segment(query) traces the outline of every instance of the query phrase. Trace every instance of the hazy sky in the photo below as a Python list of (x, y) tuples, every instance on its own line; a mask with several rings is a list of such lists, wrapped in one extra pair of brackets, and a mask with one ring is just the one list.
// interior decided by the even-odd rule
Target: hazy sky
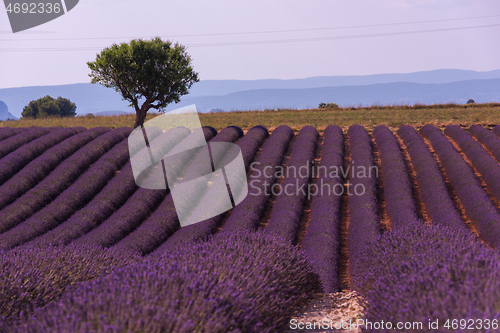
[(308, 0), (254, 0), (250, 1), (216, 0), (207, 1), (195, 0), (168, 1), (150, 0), (81, 0), (74, 9), (57, 19), (24, 32), (12, 33), (5, 8), (0, 7), (0, 88), (89, 82), (87, 62), (93, 61), (100, 50), (114, 43), (127, 42), (132, 39), (158, 36), (186, 45), (200, 79), (285, 79), (337, 75), (359, 75), (385, 73), (405, 73), (446, 68), (486, 71), (500, 68), (500, 0)]

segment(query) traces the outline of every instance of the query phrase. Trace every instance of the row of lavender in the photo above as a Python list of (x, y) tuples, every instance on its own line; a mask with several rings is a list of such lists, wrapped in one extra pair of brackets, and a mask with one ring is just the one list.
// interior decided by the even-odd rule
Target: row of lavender
[[(2, 184), (23, 167), (48, 149), (71, 136), (72, 136), (85, 130), (82, 126), (77, 128), (64, 128), (50, 132), (47, 134), (28, 143), (23, 145), (0, 160), (0, 184)], [(5, 149), (5, 145), (1, 146)]]
[(475, 169), (480, 173), (482, 178), (486, 184), (493, 197), (500, 201), (500, 164), (482, 147), (480, 143), (472, 138), (470, 134), (460, 127), (456, 125), (448, 125), (446, 128), (444, 133), (455, 141)]
[(34, 127), (29, 130), (21, 131), (20, 133), (8, 137), (4, 140), (2, 140), (0, 147), (0, 158), (2, 158), (14, 151), (20, 147), (38, 138), (51, 132), (52, 131), (56, 130), (56, 128), (42, 128)]
[(281, 125), (275, 129), (262, 146), (262, 153), (252, 166), (249, 177), (249, 194), (239, 205), (235, 207), (232, 213), (224, 225), (222, 230), (225, 232), (231, 232), (245, 230), (256, 230), (267, 206), (269, 195), (269, 189), (275, 184), (276, 178), (275, 167), (281, 163), (293, 137), (293, 131), (289, 126)]
[[(179, 229), (154, 252), (159, 253), (171, 251), (176, 248), (183, 245), (187, 240), (194, 240), (198, 241), (206, 239), (219, 227), (226, 214), (223, 213), (194, 224)], [(259, 147), (261, 146), (268, 135), (267, 129), (262, 126), (256, 126), (249, 130), (246, 135), (241, 138), (237, 143), (241, 151), (245, 168), (245, 175), (249, 171), (249, 167), (252, 162)], [(223, 149), (219, 152), (227, 156), (221, 156), (217, 159), (214, 150), (217, 147), (210, 142), (211, 152), (214, 157), (214, 161), (218, 160), (220, 166), (227, 165), (234, 157)], [(208, 203), (211, 192), (208, 192), (200, 199)], [(217, 142), (224, 142), (220, 137)], [(246, 178), (240, 180), (246, 182)], [(216, 164), (214, 169), (218, 169)]]
[[(398, 132), (411, 158), (426, 211), (431, 219), (431, 227), (411, 219), (390, 232), (385, 232), (361, 249), (358, 259), (365, 264), (365, 272), (356, 276), (353, 282), (362, 299), (365, 310), (363, 319), (372, 322), (386, 321), (384, 327), (362, 327), (363, 332), (392, 332), (397, 322), (421, 322), (440, 321), (439, 327), (420, 327), (419, 332), (448, 332), (451, 327), (455, 331), (480, 332), (498, 331), (499, 284), (500, 270), (500, 256), (495, 241), (500, 225), (492, 202), (481, 187), (471, 168), (452, 144), (437, 128), (427, 125), (421, 129), (422, 136), (428, 139), (444, 169), (454, 192), (483, 240), (487, 241), (493, 249), (486, 246), (466, 227), (453, 204), (436, 161), (421, 136), (411, 126), (402, 126)], [(458, 126), (449, 125), (445, 132), (460, 148), (494, 194), (499, 164), (468, 134)], [(480, 126), (474, 126), (471, 131), (493, 156), (500, 143), (500, 139)], [(476, 318), (492, 318), (479, 323), (469, 324)], [(463, 318), (461, 322), (452, 322), (448, 318)], [(382, 165), (384, 166), (382, 150), (381, 146)], [(484, 211), (483, 219), (479, 211)], [(389, 198), (386, 192), (387, 206)], [(449, 327), (443, 326), (448, 321)]]
[[(348, 129), (349, 141), (349, 146), (351, 154), (350, 169), (348, 180), (350, 181), (351, 194), (348, 198), (349, 216), (349, 223), (347, 239), (349, 262), (349, 267), (351, 278), (361, 275), (365, 269), (364, 264), (360, 259), (361, 254), (365, 247), (379, 236), (381, 231), (380, 222), (378, 213), (377, 192), (377, 177), (374, 159), (372, 142), (365, 129), (359, 125), (353, 125)], [(355, 166), (358, 166), (358, 170), (372, 172), (359, 175), (356, 174)]]
[[(0, 209), (4, 208), (13, 202), (34, 187), (54, 170), (62, 162), (71, 156), (84, 146), (108, 130), (101, 128), (97, 128), (88, 130), (72, 136), (44, 152), (21, 169), (6, 171), (10, 173), (14, 171), (15, 173), (4, 183), (0, 186), (0, 190), (3, 194), (0, 198)], [(0, 160), (2, 166), (9, 161), (13, 157), (17, 155), (17, 150)]]
[(316, 129), (311, 126), (305, 126), (300, 130), (287, 166), (286, 168), (287, 172), (281, 186), (282, 191), (277, 197), (272, 209), (270, 220), (265, 230), (266, 233), (274, 233), (290, 241), (291, 243), (295, 241), (299, 224), (303, 211), (303, 205), (306, 198), (310, 193), (308, 185), (311, 178), (311, 168), (315, 155), (317, 143), (319, 135)]
[[(376, 306), (372, 306), (368, 313), (373, 322), (377, 317), (391, 315), (390, 319), (396, 318), (402, 318), (400, 314), (407, 314), (415, 315), (415, 310), (420, 311), (419, 316), (424, 316), (428, 315), (426, 312), (437, 309), (442, 311), (439, 315), (440, 319), (443, 316), (448, 318), (454, 314), (459, 314), (463, 317), (467, 315), (470, 317), (470, 311), (474, 310), (478, 311), (474, 314), (484, 314), (479, 310), (466, 306), (462, 307), (464, 313), (446, 312), (446, 309), (455, 308), (450, 306), (452, 304), (446, 303), (449, 298), (445, 297), (450, 294), (450, 290), (455, 290), (460, 297), (459, 298), (465, 302), (473, 298), (474, 295), (483, 295), (486, 297), (480, 299), (489, 299), (494, 300), (500, 298), (495, 296), (495, 292), (498, 288), (491, 289), (497, 285), (489, 282), (493, 281), (489, 278), (478, 281), (474, 280), (477, 276), (474, 274), (479, 274), (478, 276), (483, 276), (487, 274), (491, 275), (491, 272), (484, 268), (490, 269), (494, 265), (495, 261), (491, 259), (491, 253), (485, 253), (476, 250), (475, 246), (480, 249), (474, 244), (474, 251), (470, 254), (471, 245), (468, 242), (469, 233), (457, 235), (455, 231), (451, 231), (450, 236), (446, 229), (433, 228), (429, 229), (421, 226), (413, 225), (413, 222), (408, 221), (408, 226), (400, 225), (392, 233), (385, 233), (379, 238), (375, 238), (374, 243), (364, 241), (365, 246), (362, 246), (358, 252), (358, 262), (362, 258), (367, 260), (366, 263), (371, 262), (372, 264), (364, 264), (368, 267), (373, 267), (379, 271), (372, 274), (363, 274), (368, 281), (365, 285), (377, 286), (370, 290), (367, 294), (371, 301)], [(420, 137), (417, 132), (417, 137), (413, 137), (412, 140), (404, 140), (409, 152), (417, 174), (417, 180), (422, 191), (424, 187), (421, 185), (426, 183), (422, 181), (425, 177), (419, 177), (419, 175), (425, 175), (425, 172), (418, 171), (417, 164), (425, 164), (425, 157), (430, 156), (432, 161), (427, 160), (431, 165), (435, 166), (435, 170), (440, 174), (439, 170), (435, 161)], [(398, 174), (391, 180), (385, 181), (391, 177), (388, 173), (386, 177), (386, 171), (391, 169), (387, 167), (390, 160), (395, 167), (401, 167), (401, 156), (393, 156), (394, 160), (390, 159), (384, 162), (384, 151), (389, 147), (394, 145), (394, 139), (387, 135), (385, 129), (381, 128), (374, 133), (381, 155), (382, 163), (382, 171), (384, 175), (384, 184), (387, 185), (398, 179)], [(108, 312), (109, 316), (104, 319), (100, 317), (102, 327), (107, 327), (107, 329), (125, 329), (122, 327), (128, 327), (128, 329), (145, 329), (139, 325), (144, 325), (144, 322), (138, 322), (136, 326), (129, 327), (130, 322), (124, 323), (109, 323), (110, 318), (116, 318), (116, 316), (124, 313), (134, 318), (142, 317), (145, 313), (136, 313), (132, 314), (126, 310), (131, 307), (126, 304), (124, 307), (119, 309), (117, 313), (112, 312)], [(420, 282), (414, 285), (412, 285), (410, 289), (406, 283), (406, 279), (400, 279), (401, 271), (398, 271), (399, 263), (411, 262), (416, 264), (410, 267), (410, 271), (403, 272), (410, 278), (414, 273)], [(443, 252), (440, 252), (436, 255), (428, 250), (438, 246), (443, 247), (442, 242), (446, 243), (444, 248), (448, 250), (449, 255), (454, 258), (449, 265), (443, 267), (441, 261)], [(71, 294), (72, 295), (63, 300), (63, 302), (69, 302), (62, 312), (53, 316), (60, 318), (61, 322), (72, 318), (68, 315), (68, 311), (73, 311), (75, 295)], [(462, 285), (468, 285), (465, 281), (460, 278), (456, 281), (456, 276), (463, 276), (458, 273), (466, 271), (475, 273), (470, 275), (473, 279), (472, 281), (476, 287), (465, 291), (458, 288)], [(83, 331), (89, 328), (87, 326), (77, 326), (80, 325), (86, 325), (87, 321), (86, 316), (81, 318), (77, 316), (76, 320), (70, 320), (63, 325), (69, 325)], [(30, 329), (34, 331), (38, 330), (43, 331), (49, 329), (55, 331), (52, 323), (42, 322), (43, 323), (30, 321), (31, 327)], [(434, 285), (434, 292), (436, 297), (426, 298), (422, 298), (422, 291), (429, 285)], [(250, 326), (235, 326), (234, 319), (223, 317), (230, 326), (224, 326), (219, 328), (221, 332), (229, 327), (232, 329), (237, 327), (241, 328)], [(426, 301), (422, 305), (414, 308), (415, 302), (411, 302), (411, 307), (406, 311), (400, 311), (408, 306), (408, 299), (412, 299), (418, 301), (420, 298)], [(463, 244), (467, 245), (469, 256), (464, 259), (462, 252), (458, 251), (458, 256), (456, 244)], [(356, 127), (349, 129), (350, 137), (355, 141), (363, 137), (363, 133), (356, 132)], [(110, 303), (103, 302), (100, 307), (96, 306), (96, 313), (105, 313), (110, 307)], [(99, 298), (93, 291), (89, 294), (84, 293), (77, 296), (83, 295), (82, 300), (93, 299)], [(353, 156), (367, 157), (369, 154), (360, 154), (366, 150), (353, 148)], [(75, 308), (82, 310), (81, 314), (88, 313), (89, 307), (83, 303), (79, 305), (77, 304)], [(119, 278), (129, 281), (129, 273), (117, 275), (112, 278), (111, 282)], [(391, 191), (389, 185), (386, 189), (386, 198), (388, 206), (390, 205)], [(436, 275), (435, 272), (439, 272), (438, 276), (444, 276), (453, 277), (450, 279), (444, 279), (436, 281), (432, 277)], [(122, 291), (111, 289), (115, 295), (124, 295), (124, 297), (129, 299), (130, 294), (121, 294)], [(428, 154), (421, 152), (421, 157), (413, 158), (418, 155), (418, 150), (414, 147), (426, 149)], [(375, 285), (371, 282), (376, 275), (386, 277), (382, 280), (378, 280)], [(154, 300), (158, 300), (158, 295), (163, 295), (159, 290), (153, 289), (155, 291), (150, 294), (155, 296)], [(482, 262), (487, 264), (482, 266), (475, 265), (477, 258), (484, 259)], [(144, 290), (148, 286), (156, 285), (140, 279), (138, 280), (146, 282), (140, 290)], [(130, 281), (130, 285), (139, 285), (136, 278), (132, 277)], [(359, 206), (353, 206), (356, 201), (350, 200), (349, 207), (357, 210)], [(187, 330), (192, 329), (195, 323), (192, 322), (184, 328)], [(398, 252), (386, 252), (387, 248), (397, 248)], [(218, 327), (216, 322), (210, 322), (208, 325), (214, 325), (214, 331), (217, 331)], [(183, 288), (175, 284), (174, 290), (182, 292)], [(426, 202), (424, 201), (427, 211), (433, 201)], [(112, 293), (107, 296), (108, 301), (114, 299)], [(495, 308), (494, 304), (488, 303), (486, 308)], [(246, 316), (243, 316), (240, 320), (254, 320)], [(427, 272), (426, 278), (420, 279), (423, 272)], [(179, 321), (171, 320), (173, 326), (181, 322)], [(402, 178), (399, 178), (399, 183), (402, 184), (406, 181)], [(327, 155), (324, 155), (324, 162), (327, 166)], [(399, 293), (395, 298), (393, 288)], [(356, 165), (365, 165), (356, 160)], [(405, 137), (411, 137), (412, 131), (407, 131), (410, 133)], [(53, 309), (57, 307), (52, 307), (50, 314), (54, 315)], [(418, 265), (418, 262), (423, 262), (427, 265)], [(26, 322), (19, 327), (26, 328)], [(372, 160), (372, 164), (368, 163), (364, 166), (374, 165)], [(15, 331), (19, 328), (7, 328)], [(318, 197), (313, 198), (313, 207), (315, 201)], [(474, 303), (475, 307), (479, 304), (482, 307), (481, 303)], [(386, 299), (392, 299), (392, 302), (387, 302)], [(365, 149), (368, 141), (364, 141)], [(391, 187), (397, 192), (396, 186)], [(474, 259), (471, 263), (467, 258)], [(387, 262), (391, 262), (391, 265), (386, 265)], [(207, 325), (206, 322), (202, 322), (202, 325)], [(160, 297), (162, 302), (166, 299)], [(102, 304), (107, 304), (103, 309)], [(423, 258), (427, 260), (417, 261)], [(417, 152), (412, 155), (411, 151)], [(327, 134), (325, 130), (325, 141)], [(235, 276), (238, 276), (243, 273), (239, 273)], [(151, 276), (158, 276), (153, 273)], [(118, 326), (115, 327), (111, 326), (114, 324)], [(396, 198), (392, 193), (392, 198)], [(425, 268), (430, 266), (430, 270)], [(227, 268), (222, 271), (227, 272)], [(252, 309), (247, 309), (247, 311), (252, 311)], [(420, 236), (415, 237), (416, 233)], [(201, 304), (202, 309), (205, 305)], [(181, 330), (180, 326), (176, 329)], [(439, 176), (437, 182), (439, 185)], [(451, 201), (448, 195), (449, 203)], [(372, 244), (367, 247), (366, 244)], [(415, 320), (409, 317), (407, 319)], [(421, 142), (424, 146), (419, 145)], [(159, 312), (153, 311), (154, 314)], [(263, 300), (267, 300), (264, 296)], [(440, 305), (436, 308), (436, 304)], [(211, 309), (207, 311), (211, 313)], [(63, 319), (65, 315), (67, 319)], [(369, 157), (364, 161), (369, 160)], [(428, 169), (433, 171), (433, 168)], [(440, 175), (441, 179), (442, 182), (442, 175)], [(451, 247), (446, 244), (451, 244)], [(148, 299), (148, 296), (143, 299)], [(426, 302), (431, 302), (428, 305)], [(151, 327), (146, 328), (151, 330)], [(404, 295), (407, 297), (400, 297)], [(151, 267), (147, 266), (150, 270)], [(160, 311), (159, 313), (165, 314)], [(463, 222), (460, 224), (463, 226)], [(146, 266), (140, 266), (143, 268)], [(456, 269), (458, 266), (460, 269)], [(142, 295), (141, 293), (136, 295)], [(429, 273), (434, 272), (434, 274)]]
[(480, 125), (472, 125), (469, 129), (469, 133), (475, 137), (481, 144), (485, 146), (487, 150), (489, 150), (493, 157), (500, 163), (500, 141), (496, 135), (493, 132), (486, 129)]
[(379, 150), (381, 163), (381, 173), (384, 184), (384, 196), (387, 213), (390, 219), (392, 231), (406, 224), (410, 221), (414, 221), (418, 220), (417, 210), (408, 175), (408, 170), (403, 158), (399, 144), (395, 136), (386, 126), (380, 125), (375, 128), (373, 132), (377, 146)]
[(443, 176), (435, 159), (422, 138), (412, 126), (404, 125), (400, 127), (397, 133), (406, 147), (416, 174), (416, 179), (420, 192), (421, 197), (425, 207), (425, 211), (431, 220), (433, 224), (454, 226), (453, 227), (461, 229), (466, 228), (450, 196)]
[(317, 174), (318, 178), (315, 184), (317, 189), (311, 205), (311, 216), (306, 235), (302, 241), (301, 248), (310, 261), (320, 278), (324, 292), (329, 293), (337, 292), (340, 288), (340, 284), (338, 271), (340, 247), (340, 219), (342, 200), (343, 176), (337, 174), (331, 170), (342, 170), (344, 157), (344, 139), (342, 129), (338, 126), (329, 125), (325, 130), (320, 164), (317, 168)]
[[(68, 187), (59, 194), (51, 202), (31, 216), (20, 223), (15, 227), (0, 235), (0, 240), (1, 248), (8, 248), (22, 244), (51, 230), (64, 221), (65, 221), (76, 211), (84, 207), (89, 201), (93, 199), (116, 173), (129, 159), (128, 148), (126, 136), (130, 133), (130, 130), (124, 130), (122, 134), (116, 130), (112, 133), (117, 141), (123, 139), (101, 157), (84, 172)], [(65, 163), (61, 163), (60, 167), (65, 167)], [(72, 161), (71, 157), (66, 161)]]
[[(380, 152), (387, 210), (393, 227), (391, 232), (385, 232), (361, 246), (355, 257), (349, 252), (351, 267), (351, 281), (362, 297), (365, 310), (364, 319), (373, 322), (383, 319), (390, 322), (403, 322), (417, 319), (423, 322), (434, 319), (488, 317), (495, 318), (496, 314), (490, 310), (497, 307), (497, 280), (500, 272), (497, 268), (500, 256), (483, 246), (464, 224), (454, 206), (445, 186), (443, 177), (436, 162), (420, 135), (411, 126), (403, 126), (398, 132), (410, 154), (426, 210), (433, 221), (433, 227), (426, 226), (417, 220), (416, 211), (406, 209), (412, 201), (407, 175), (396, 140), (387, 129), (379, 126), (375, 129), (374, 134)], [(470, 192), (476, 191), (478, 181), (459, 154), (438, 129), (426, 125), (422, 130), (422, 134), (429, 138), (446, 170), (454, 191), (460, 190), (459, 173), (471, 184)], [(460, 128), (449, 126), (444, 132), (455, 140), (480, 173), (493, 194), (495, 188), (499, 165), (479, 144)], [(493, 156), (500, 140), (477, 127), (471, 131), (482, 132), (483, 139), (489, 138), (488, 148)], [(491, 201), (485, 194), (477, 205), (492, 206)], [(360, 261), (364, 265), (362, 274), (357, 274), (357, 265)], [(407, 196), (407, 200), (391, 207), (398, 200), (398, 196)], [(369, 328), (362, 328), (367, 332), (391, 331)], [(495, 225), (496, 217), (488, 215), (490, 223)], [(399, 213), (409, 212), (405, 218), (398, 219)], [(477, 217), (472, 221), (481, 228), (481, 222)], [(480, 302), (469, 302), (481, 294)], [(442, 257), (449, 258), (443, 266)], [(462, 192), (459, 200), (467, 199)], [(500, 226), (496, 225), (493, 231), (498, 231)], [(461, 159), (451, 160), (450, 155)], [(447, 331), (441, 326), (437, 331)], [(482, 327), (474, 327), (478, 331), (482, 331)], [(403, 222), (394, 226), (395, 221)], [(352, 159), (356, 156), (353, 150)], [(399, 210), (398, 214), (390, 213)]]
[[(172, 197), (169, 193), (158, 206), (154, 212), (141, 223), (139, 227), (115, 244), (115, 248), (122, 250), (127, 250), (145, 254), (150, 252), (166, 239), (179, 227), (178, 222), (167, 217), (166, 206), (173, 205)], [(170, 164), (169, 166), (173, 173), (181, 177), (184, 171), (190, 167), (193, 163), (194, 156), (186, 154), (177, 158), (174, 164)], [(218, 134), (213, 128), (203, 127), (203, 134), (206, 141), (210, 142)], [(189, 143), (193, 140), (197, 140), (195, 133), (184, 138), (179, 144), (182, 146), (193, 146)], [(125, 213), (125, 208), (122, 209)]]
[[(119, 142), (125, 139), (130, 132), (130, 128), (123, 128), (112, 131), (108, 129), (100, 129), (105, 133), (95, 139), (59, 164), (54, 170), (41, 181), (28, 191), (18, 198), (12, 203), (0, 211), (2, 236), (0, 234), (0, 248), (6, 249), (19, 244), (26, 239), (21, 235), (27, 230), (22, 226), (25, 221), (45, 206), (50, 203), (79, 178), (82, 173), (86, 171), (89, 166), (94, 163), (104, 154)], [(34, 233), (42, 233), (46, 230), (41, 226), (41, 230)], [(62, 208), (52, 208), (52, 211)], [(94, 175), (88, 174), (87, 177), (91, 177)]]
[(28, 128), (20, 128), (22, 127), (17, 128), (5, 127), (0, 127), (0, 141), (2, 141), (10, 137), (18, 134), (24, 131), (28, 130)]
[[(428, 139), (444, 167), (454, 191), (465, 209), (465, 212), (474, 224), (481, 238), (492, 246), (496, 248), (500, 247), (500, 214), (482, 187), (478, 179), (471, 168), (440, 130), (430, 125), (425, 125), (420, 131), (423, 136)], [(449, 127), (448, 133), (452, 132), (457, 127)], [(482, 155), (488, 159), (492, 157)]]
[[(119, 170), (115, 176), (111, 178), (101, 191), (96, 195), (82, 208), (76, 211), (65, 221), (52, 230), (29, 242), (28, 245), (67, 244), (78, 239), (87, 234), (101, 225), (107, 225), (123, 218), (122, 222), (125, 224), (130, 223), (135, 223), (136, 219), (144, 219), (144, 216), (154, 209), (154, 201), (163, 198), (166, 193), (164, 190), (140, 190), (136, 184), (130, 161)], [(151, 141), (158, 140), (162, 142), (169, 142), (171, 138), (175, 143), (167, 144), (165, 149), (167, 152), (182, 138), (170, 137), (171, 133), (166, 132), (165, 134), (156, 133), (156, 136), (147, 133)], [(213, 136), (214, 130), (211, 128), (204, 128), (205, 139), (210, 140)], [(140, 204), (149, 201), (153, 201), (153, 205)], [(130, 212), (131, 208), (136, 208), (136, 211)], [(143, 154), (140, 150), (137, 154)]]
[[(395, 170), (403, 171), (403, 163), (400, 156), (398, 158), (400, 159), (397, 162), (393, 161), (391, 166), (390, 160), (396, 157), (391, 157), (391, 151), (396, 151), (397, 144), (394, 140), (394, 137), (388, 133), (388, 129), (382, 131), (375, 129), (374, 133), (376, 137), (378, 136), (377, 140), (381, 151), (381, 155), (390, 154), (384, 158), (382, 155), (382, 163), (389, 163), (384, 167), (382, 168), (382, 172), (389, 170), (391, 170), (391, 177), (387, 177), (388, 181), (394, 181), (396, 185), (387, 187), (395, 190), (387, 190), (387, 198), (388, 208), (389, 214), (392, 222), (397, 221), (397, 217), (395, 217), (395, 213), (389, 213), (392, 211), (397, 207), (397, 211), (401, 212), (401, 208), (400, 205), (397, 205), (398, 201), (395, 201), (405, 196), (408, 197), (408, 185), (402, 186), (398, 186), (403, 184), (405, 177), (401, 176), (401, 172), (396, 172)], [(11, 237), (11, 234), (6, 235), (7, 238), (11, 238), (6, 247), (14, 246), (42, 233), (48, 230), (52, 229), (56, 222), (58, 225), (64, 218), (62, 217), (58, 219), (52, 219), (53, 221), (49, 222), (50, 226), (47, 227), (29, 228), (33, 231), (23, 236), (18, 236), (23, 240), (17, 240), (17, 236), (15, 237)], [(82, 208), (77, 206), (78, 204), (82, 205), (77, 195), (77, 198), (72, 200), (65, 200), (71, 204), (62, 205), (63, 207), (74, 206), (75, 203), (77, 208)], [(402, 200), (411, 206), (414, 201), (407, 197), (408, 200)], [(49, 135), (47, 135), (33, 141), (32, 144), (43, 139), (47, 139)], [(154, 192), (148, 191), (149, 195), (153, 197), (161, 197), (161, 194), (155, 196)], [(42, 225), (46, 219), (42, 219), (42, 223), (35, 218), (36, 222), (35, 225)], [(384, 142), (388, 142), (392, 141), (388, 148), (384, 148)], [(52, 206), (52, 210), (54, 212), (59, 209), (53, 208), (58, 205), (55, 202)], [(66, 211), (59, 211), (59, 213), (68, 215), (67, 208)], [(429, 206), (432, 206), (432, 202), (437, 200), (426, 200), (429, 202)], [(83, 196), (88, 198), (89, 194), (84, 193), (79, 197)], [(20, 227), (21, 233), (25, 233), (22, 229), (26, 228)], [(95, 186), (96, 189), (102, 188), (102, 186)], [(31, 145), (28, 144), (22, 147), (26, 148)], [(415, 210), (410, 207), (410, 211), (413, 212)], [(93, 191), (89, 190), (88, 192), (96, 192), (97, 190)], [(144, 212), (138, 215), (144, 216)], [(102, 182), (104, 178), (101, 177), (100, 181)], [(82, 180), (83, 181), (79, 184), (83, 184), (86, 183)], [(394, 199), (395, 200), (391, 200), (391, 194)], [(404, 212), (403, 215), (408, 214), (408, 212)], [(19, 234), (14, 231), (13, 230), (13, 234)], [(31, 225), (29, 223), (23, 224), (24, 225)], [(402, 194), (402, 192), (406, 191), (406, 194)], [(51, 209), (47, 209), (44, 211), (50, 211)], [(153, 202), (152, 207), (156, 206)], [(449, 215), (446, 214), (448, 219), (449, 219)], [(400, 131), (405, 128), (403, 126)], [(71, 188), (79, 188), (77, 186)], [(453, 215), (457, 215), (456, 211)], [(378, 133), (385, 133), (383, 134), (376, 134)], [(427, 190), (422, 192), (428, 192)], [(396, 207), (393, 209), (390, 207)], [(41, 237), (42, 240), (45, 237)], [(5, 158), (1, 161), (6, 160)], [(290, 225), (294, 225), (293, 223)], [(443, 190), (443, 188), (440, 189)], [(439, 210), (442, 211), (442, 209)]]

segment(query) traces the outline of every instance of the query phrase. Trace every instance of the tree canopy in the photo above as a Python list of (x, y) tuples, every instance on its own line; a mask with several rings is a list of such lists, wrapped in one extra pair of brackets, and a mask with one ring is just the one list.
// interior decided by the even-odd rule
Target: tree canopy
[(187, 94), (192, 84), (199, 81), (198, 76), (191, 66), (191, 59), (182, 45), (168, 41), (163, 41), (158, 37), (152, 40), (146, 41), (141, 39), (133, 40), (129, 43), (114, 44), (110, 47), (106, 48), (98, 54), (95, 61), (86, 63), (91, 70), (91, 83), (99, 83), (107, 87), (113, 88), (122, 95), (123, 99), (129, 101), (131, 106), (135, 108), (136, 113), (135, 128), (143, 124), (148, 110), (152, 108), (162, 112), (168, 104), (180, 101), (180, 96)]
[(55, 99), (48, 95), (45, 96), (36, 100), (32, 100), (28, 105), (24, 107), (21, 114), (23, 118), (29, 117), (38, 118), (42, 118), (50, 116), (72, 117), (76, 116), (76, 105), (69, 100), (60, 96), (56, 99)]

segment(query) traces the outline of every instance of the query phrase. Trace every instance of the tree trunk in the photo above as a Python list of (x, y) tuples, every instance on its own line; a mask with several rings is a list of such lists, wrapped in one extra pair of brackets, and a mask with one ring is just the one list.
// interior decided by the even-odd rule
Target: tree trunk
[(146, 118), (147, 112), (147, 110), (142, 110), (142, 109), (140, 110), (136, 110), (136, 119), (134, 125), (134, 129), (140, 126), (142, 126)]
[(152, 101), (147, 98), (145, 102), (142, 105), (140, 109), (139, 109), (137, 104), (135, 104), (136, 114), (136, 119), (134, 125), (134, 129), (140, 126), (142, 126), (146, 118), (147, 112), (150, 108), (151, 102)]

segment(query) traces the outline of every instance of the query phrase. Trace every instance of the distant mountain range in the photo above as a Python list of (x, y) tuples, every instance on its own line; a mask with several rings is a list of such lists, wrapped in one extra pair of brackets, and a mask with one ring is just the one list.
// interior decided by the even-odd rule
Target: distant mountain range
[(112, 111), (106, 111), (98, 112), (94, 113), (94, 116), (115, 116), (132, 114), (133, 113), (129, 111), (125, 111), (116, 110)]
[(417, 103), (424, 104), (449, 103), (465, 104), (471, 98), (477, 103), (500, 102), (500, 79), (490, 79), (486, 80), (472, 80), (438, 84), (422, 84), (402, 82), (355, 86), (326, 87), (302, 89), (266, 89), (237, 92), (222, 96), (187, 96), (180, 103), (168, 106), (167, 110), (173, 109), (195, 103), (200, 112), (204, 112), (218, 108), (226, 111), (237, 110), (256, 110), (284, 108), (304, 109), (315, 108), (321, 103), (335, 103), (342, 107), (350, 107), (380, 105), (413, 105)]
[[(243, 110), (258, 110), (278, 108), (294, 108), (298, 109), (315, 108), (320, 103), (336, 103), (340, 106), (398, 105), (403, 104), (412, 105), (416, 103), (429, 104), (452, 102), (460, 104), (472, 98), (478, 103), (491, 102), (500, 102), (500, 70), (485, 72), (447, 69), (403, 74), (383, 74), (359, 76), (333, 76), (286, 80), (211, 80), (201, 81), (193, 85), (189, 94), (182, 97), (180, 103), (168, 105), (167, 110), (172, 110), (190, 104), (196, 104), (199, 112)], [(6, 103), (13, 116), (20, 117), (22, 109), (32, 100), (48, 95), (56, 98), (60, 96), (68, 98), (77, 105), (77, 115), (91, 113), (96, 114), (110, 111), (114, 114), (135, 112), (114, 89), (88, 83), (51, 86), (41, 86), (0, 89), (0, 99)]]
[(17, 119), (16, 117), (11, 114), (8, 110), (8, 106), (4, 102), (0, 100), (0, 120)]
[(403, 74), (380, 74), (356, 76), (322, 76), (299, 79), (283, 80), (274, 79), (260, 80), (207, 80), (201, 81), (193, 85), (188, 96), (203, 96), (224, 95), (232, 93), (251, 90), (272, 89), (299, 89), (328, 87), (369, 85), (383, 83), (407, 82), (425, 84), (436, 84), (456, 82), (458, 81), (500, 78), (500, 70), (484, 72), (478, 72), (470, 70), (440, 69), (442, 70), (425, 71)]

